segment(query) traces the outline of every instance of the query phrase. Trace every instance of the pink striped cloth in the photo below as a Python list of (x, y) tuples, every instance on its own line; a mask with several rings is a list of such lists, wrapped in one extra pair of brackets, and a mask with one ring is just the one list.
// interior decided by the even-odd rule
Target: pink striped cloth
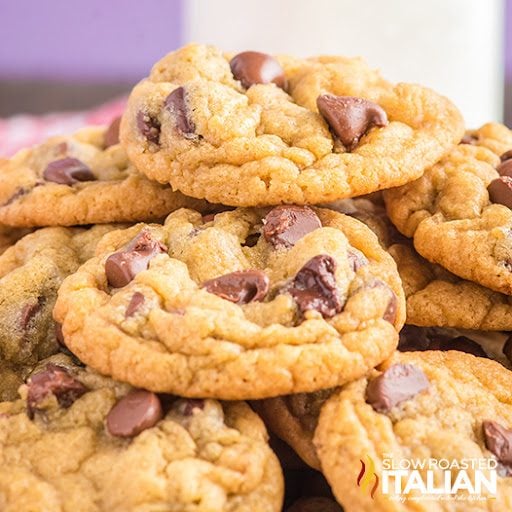
[(9, 157), (19, 150), (39, 143), (51, 136), (71, 133), (85, 126), (109, 124), (111, 120), (123, 112), (127, 99), (123, 97), (111, 101), (89, 111), (45, 114), (41, 116), (24, 115), (18, 115), (0, 120), (0, 157)]

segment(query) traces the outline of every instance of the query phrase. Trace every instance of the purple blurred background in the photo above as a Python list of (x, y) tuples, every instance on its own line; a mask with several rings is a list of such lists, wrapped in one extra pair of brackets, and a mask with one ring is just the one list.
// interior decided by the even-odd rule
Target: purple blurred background
[[(184, 32), (185, 0), (74, 0), (5, 0), (0, 2), (0, 21), (2, 25), (2, 43), (0, 47), (0, 116), (22, 111), (39, 112), (56, 109), (85, 108), (127, 91), (133, 83), (146, 75), (151, 65), (166, 52), (179, 46), (185, 38)], [(507, 10), (506, 17), (509, 28), (506, 32), (506, 66), (505, 105), (507, 122), (512, 126), (512, 0), (506, 0)]]
[[(105, 81), (125, 81), (130, 83), (146, 75), (150, 65), (161, 57), (163, 52), (178, 47), (182, 39), (181, 32), (182, 2), (178, 0), (95, 0), (81, 1), (57, 0), (9, 0), (1, 2), (0, 17), (2, 28), (2, 44), (0, 48), (0, 77), (85, 80)], [(27, 14), (20, 24), (20, 12)], [(20, 25), (24, 36), (20, 38)]]

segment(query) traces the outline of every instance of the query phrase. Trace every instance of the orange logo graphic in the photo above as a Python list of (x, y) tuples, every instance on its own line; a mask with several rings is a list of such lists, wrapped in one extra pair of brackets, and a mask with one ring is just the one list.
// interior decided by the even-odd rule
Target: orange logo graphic
[(375, 471), (375, 465), (373, 460), (368, 454), (365, 459), (367, 464), (360, 459), (361, 465), (361, 469), (357, 478), (357, 484), (363, 492), (367, 492), (367, 490), (371, 482), (374, 481), (373, 485), (371, 489), (370, 494), (372, 500), (379, 484), (379, 477)]

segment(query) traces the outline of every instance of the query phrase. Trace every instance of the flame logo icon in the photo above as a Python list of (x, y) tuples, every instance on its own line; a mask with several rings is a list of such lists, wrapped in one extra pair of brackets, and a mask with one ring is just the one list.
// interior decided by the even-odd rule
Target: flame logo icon
[(373, 460), (368, 454), (365, 458), (367, 464), (362, 460), (360, 458), (361, 469), (357, 478), (357, 484), (361, 489), (362, 491), (366, 493), (369, 486), (372, 481), (374, 481), (373, 485), (371, 489), (370, 494), (372, 500), (379, 484), (379, 477), (375, 471), (375, 465)]

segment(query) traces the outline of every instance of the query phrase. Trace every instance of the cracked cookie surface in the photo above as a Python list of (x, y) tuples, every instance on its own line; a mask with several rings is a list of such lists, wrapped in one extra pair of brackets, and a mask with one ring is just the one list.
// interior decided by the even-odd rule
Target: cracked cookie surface
[(45, 228), (27, 235), (0, 255), (0, 372), (2, 383), (0, 387), (0, 395), (3, 399), (12, 398), (21, 378), (41, 359), (57, 351), (58, 345), (52, 313), (59, 287), (66, 276), (77, 270), (79, 266), (92, 257), (97, 243), (106, 233), (120, 226), (102, 225), (88, 229), (78, 228)]
[(145, 390), (135, 390), (73, 364), (67, 357), (59, 355), (41, 363), (21, 389), (22, 400), (0, 403), (0, 508), (6, 512), (33, 511), (44, 512), (131, 512), (147, 510), (234, 512), (280, 512), (283, 498), (282, 472), (277, 459), (268, 446), (265, 428), (255, 413), (243, 402), (223, 403), (213, 400), (189, 400), (158, 396)]
[(214, 397), (226, 399), (255, 399), (332, 387), (362, 375), (391, 355), (397, 344), (397, 331), (403, 324), (405, 314), (403, 293), (394, 262), (381, 248), (374, 234), (359, 221), (330, 210), (295, 206), (282, 206), (269, 210), (240, 209), (204, 217), (192, 210), (179, 210), (168, 217), (164, 225), (141, 225), (113, 233), (103, 239), (95, 257), (63, 283), (54, 312), (55, 319), (62, 324), (66, 344), (79, 358), (99, 371), (139, 387), (191, 397)]
[(274, 57), (256, 52), (245, 52), (232, 57), (210, 46), (189, 45), (168, 55), (155, 64), (148, 78), (134, 88), (121, 124), (121, 140), (134, 164), (150, 178), (173, 186), (187, 195), (234, 206), (260, 206), (285, 203), (316, 204), (359, 195), (405, 183), (418, 177), (445, 154), (463, 136), (463, 123), (460, 114), (450, 101), (426, 88), (409, 84), (390, 84), (360, 59), (327, 56), (305, 59)]
[[(447, 352), (400, 352), (366, 378), (350, 383), (330, 398), (322, 408), (314, 440), (323, 470), (339, 502), (350, 510), (367, 511), (426, 511), (431, 512), (494, 511), (509, 510), (512, 505), (512, 480), (509, 474), (507, 444), (500, 446), (499, 435), (506, 444), (512, 433), (512, 402), (510, 394), (512, 374), (496, 362), (453, 351)], [(472, 458), (493, 460), (498, 466), (496, 499), (470, 500), (412, 500), (420, 496), (414, 489), (404, 502), (394, 500), (392, 476), (390, 486), (391, 495), (382, 494), (381, 488), (376, 488), (373, 498), (356, 484), (362, 461), (368, 456), (373, 459), (377, 476), (381, 474), (384, 455), (398, 464), (402, 459), (446, 459), (450, 461)], [(437, 481), (441, 481), (442, 475), (439, 469), (433, 469)], [(474, 470), (468, 469), (468, 476), (474, 480)], [(426, 469), (421, 469), (422, 478), (426, 482)], [(458, 470), (452, 469), (452, 483)], [(484, 498), (489, 497), (482, 486)], [(484, 470), (488, 479), (490, 470)], [(459, 491), (459, 499), (465, 491)]]
[(93, 127), (83, 129), (73, 135), (52, 137), (44, 143), (29, 149), (24, 149), (2, 164), (1, 172), (2, 186), (0, 190), (0, 222), (7, 225), (25, 227), (58, 225), (62, 226), (117, 222), (155, 221), (164, 217), (172, 211), (182, 207), (205, 209), (210, 207), (206, 202), (188, 198), (166, 186), (150, 181), (131, 164), (111, 128)]
[(415, 249), (426, 259), (443, 267), (462, 278), (475, 282), (499, 292), (512, 296), (512, 210), (512, 190), (508, 173), (512, 173), (512, 159), (508, 158), (506, 148), (512, 149), (512, 132), (502, 125), (488, 124), (473, 133), (472, 143), (463, 143), (454, 148), (448, 155), (417, 180), (401, 187), (384, 192), (387, 211), (392, 221), (403, 234), (413, 238)]

